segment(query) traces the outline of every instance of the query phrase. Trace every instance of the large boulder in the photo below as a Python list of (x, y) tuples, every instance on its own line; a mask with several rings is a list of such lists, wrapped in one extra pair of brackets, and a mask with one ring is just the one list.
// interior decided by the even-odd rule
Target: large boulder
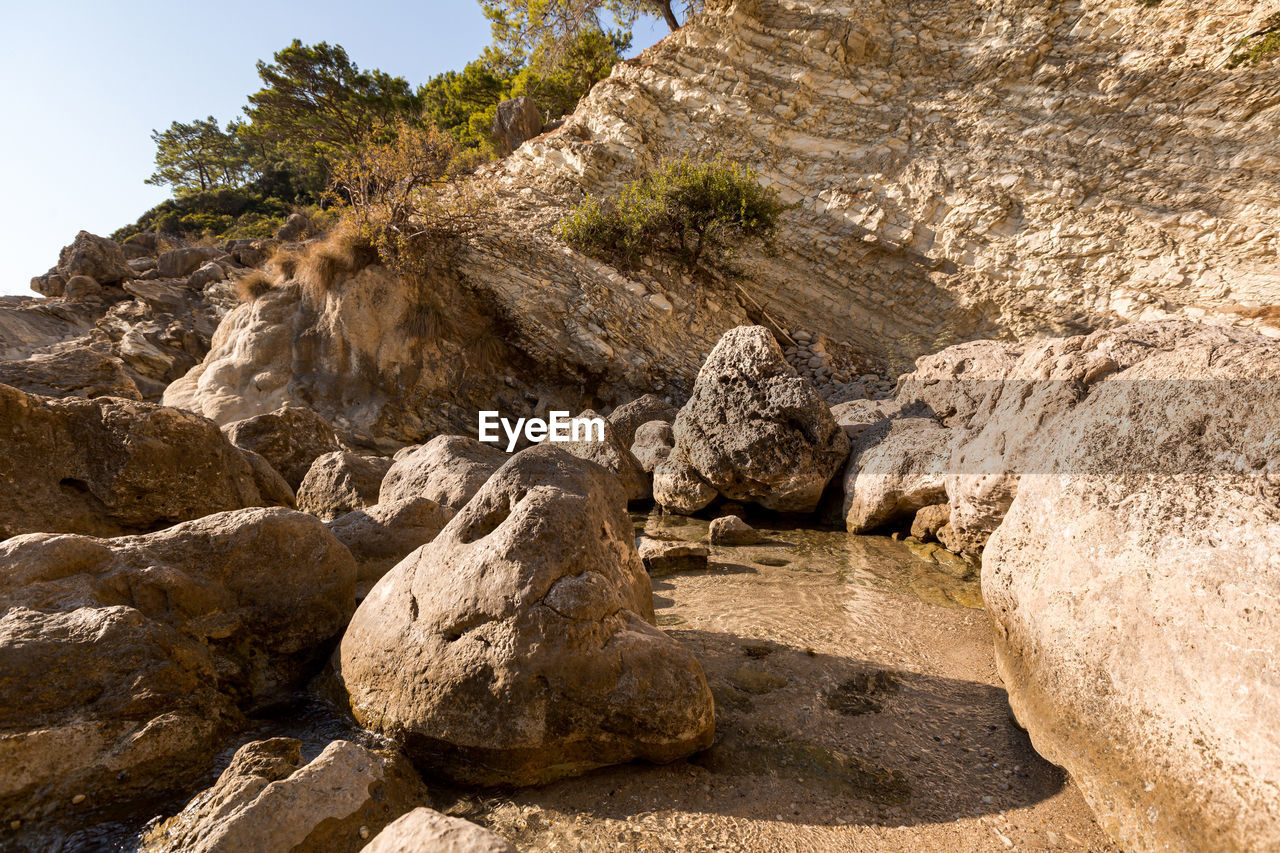
[(946, 500), (945, 481), (951, 432), (929, 417), (897, 417), (884, 419), (862, 432), (855, 439), (844, 474), (843, 515), (847, 531), (854, 533), (865, 533), (900, 519), (913, 517), (918, 510)]
[(755, 503), (774, 511), (804, 513), (815, 510), (826, 486), (848, 455), (849, 441), (818, 392), (789, 365), (769, 331), (761, 326), (742, 326), (725, 333), (702, 366), (690, 398), (674, 422), (675, 454), (687, 461), (707, 483), (728, 499)]
[[(1103, 825), (1124, 849), (1136, 851), (1244, 851), (1280, 849), (1280, 748), (1275, 737), (1280, 699), (1280, 610), (1275, 606), (1280, 572), (1280, 343), (1246, 332), (1176, 324), (1160, 329), (1128, 329), (1119, 342), (1143, 339), (1161, 345), (1128, 368), (1088, 387), (1069, 415), (1039, 432), (1040, 452), (1026, 457), (1010, 508), (985, 549), (982, 576), (983, 597), (995, 628), (997, 661), (1013, 709), (1040, 753), (1069, 771)], [(1075, 340), (1072, 357), (1089, 351), (1089, 340)]]
[(210, 421), (186, 411), (114, 398), (78, 399), (50, 399), (0, 385), (0, 539), (26, 532), (72, 532), (106, 536), (154, 530), (165, 525), (224, 511), (265, 503), (250, 462)]
[(572, 441), (558, 443), (559, 447), (575, 456), (595, 463), (616, 475), (622, 485), (629, 502), (648, 500), (652, 495), (650, 478), (634, 455), (629, 450), (629, 442), (625, 442), (611, 423), (592, 410), (586, 410), (578, 415), (578, 419), (599, 420), (603, 425), (603, 435), (598, 441), (593, 431), (587, 437)]
[(83, 793), (97, 806), (163, 792), (186, 783), (206, 766), (221, 738), (243, 722), (243, 713), (285, 701), (311, 676), (354, 609), (355, 564), (346, 548), (313, 516), (282, 509), (248, 509), (209, 516), (149, 535), (99, 539), (76, 535), (28, 534), (0, 542), (0, 767), (0, 811), (9, 819), (28, 820), (46, 813), (45, 807)]
[(902, 408), (920, 404), (928, 408), (924, 413), (932, 416), (948, 427), (968, 427), (986, 399), (1013, 372), (1025, 345), (1006, 342), (979, 340), (951, 346), (916, 361), (913, 371), (900, 377), (895, 397), (896, 404)]
[(144, 833), (140, 850), (144, 853), (351, 853), (365, 848), (369, 837), (428, 797), (428, 791), (405, 760), (395, 752), (374, 751), (346, 740), (333, 741), (310, 763), (302, 761), (301, 742), (289, 737), (250, 742), (238, 750), (215, 784), (195, 797), (181, 812)]
[(361, 597), (388, 571), (418, 547), (434, 539), (455, 514), (454, 510), (423, 497), (412, 497), (355, 510), (339, 517), (328, 524), (332, 532), (351, 552), (358, 566), (357, 595)]
[(73, 346), (54, 353), (35, 354), (24, 360), (0, 362), (0, 383), (37, 395), (56, 397), (76, 396), (89, 398), (107, 396), (139, 401), (142, 396), (136, 384), (125, 370), (120, 360), (109, 353), (105, 347), (89, 346)]
[[(976, 553), (1001, 522), (1017, 491), (1020, 474), (1035, 469), (1048, 435), (1060, 421), (1074, 419), (1076, 406), (1087, 400), (1100, 382), (1110, 381), (1152, 355), (1188, 346), (1228, 340), (1222, 330), (1187, 322), (1160, 322), (1132, 324), (1083, 336), (1044, 340), (1027, 345), (1010, 367), (1006, 356), (988, 359), (986, 377), (1008, 368), (1002, 381), (984, 380), (975, 384), (989, 389), (974, 411), (966, 417), (964, 432), (956, 438), (948, 464), (946, 489), (951, 509), (952, 542), (963, 550)], [(973, 393), (974, 383), (952, 382), (954, 406), (962, 410)]]
[(652, 474), (657, 465), (669, 457), (674, 447), (674, 436), (670, 421), (650, 421), (638, 426), (630, 451), (645, 472)]
[(537, 784), (637, 758), (666, 763), (710, 745), (714, 731), (714, 705), (701, 668), (688, 651), (653, 626), (652, 590), (637, 554), (624, 494), (615, 477), (546, 443), (512, 456), (431, 544), (414, 552), (379, 582), (357, 611), (333, 659), (349, 708), (360, 725), (399, 741), (419, 766), (461, 783), (487, 785)]
[(272, 412), (255, 416), (227, 424), (223, 429), (230, 441), (238, 447), (259, 453), (278, 471), (296, 492), (316, 459), (324, 454), (340, 450), (337, 436), (331, 425), (321, 416), (308, 408), (286, 405)]
[(718, 494), (715, 488), (706, 482), (692, 466), (680, 456), (670, 453), (656, 465), (653, 471), (653, 494), (655, 502), (665, 510), (684, 515), (693, 514), (711, 504)]
[(441, 435), (403, 455), (399, 454), (382, 483), (378, 503), (387, 503), (414, 497), (424, 497), (456, 510), (461, 509), (510, 456), (492, 446), (463, 436)]
[(156, 268), (160, 277), (166, 279), (178, 279), (187, 277), (209, 262), (226, 256), (225, 252), (217, 247), (205, 246), (178, 248), (167, 251), (159, 255)]
[(335, 451), (317, 456), (301, 483), (297, 492), (298, 507), (325, 520), (330, 520), (349, 512), (377, 504), (382, 481), (392, 465), (392, 460), (384, 457), (366, 456), (344, 451)]
[(532, 98), (524, 95), (499, 103), (496, 109), (491, 132), (500, 156), (505, 156), (518, 148), (526, 141), (540, 135), (543, 124), (543, 118)]
[(72, 243), (61, 250), (56, 271), (65, 281), (77, 276), (88, 276), (100, 285), (115, 284), (134, 278), (135, 273), (128, 265), (121, 247), (115, 242), (81, 230)]
[(517, 853), (517, 848), (493, 832), (463, 819), (448, 816), (425, 807), (419, 807), (397, 819), (380, 832), (364, 849), (365, 853), (483, 853)]
[(629, 446), (634, 443), (637, 431), (641, 425), (653, 421), (673, 422), (679, 409), (666, 400), (650, 393), (618, 407), (609, 415), (608, 420), (617, 436), (624, 446)]

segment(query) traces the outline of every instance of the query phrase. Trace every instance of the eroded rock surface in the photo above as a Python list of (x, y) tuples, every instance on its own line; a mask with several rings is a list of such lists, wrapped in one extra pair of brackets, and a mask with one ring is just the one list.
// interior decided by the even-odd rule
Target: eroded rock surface
[(222, 511), (266, 504), (250, 461), (209, 421), (182, 410), (112, 398), (82, 399), (51, 399), (0, 386), (0, 539), (26, 532), (72, 532), (106, 536), (144, 531)]
[(275, 738), (246, 744), (238, 750), (215, 784), (192, 800), (183, 811), (147, 832), (142, 848), (145, 853), (351, 853), (365, 848), (369, 834), (375, 833), (428, 797), (428, 791), (405, 760), (396, 753), (375, 751), (348, 741), (332, 741), (312, 762), (303, 762), (299, 741), (291, 738)]
[(671, 423), (667, 421), (648, 421), (637, 428), (630, 451), (645, 472), (652, 474), (659, 463), (666, 459), (674, 448), (674, 435)]
[(440, 436), (398, 457), (383, 480), (379, 495), (379, 504), (423, 496), (455, 510), (461, 509), (510, 456), (493, 446), (460, 435)]
[(933, 419), (926, 417), (898, 417), (879, 421), (855, 438), (844, 474), (844, 493), (843, 514), (846, 527), (851, 533), (866, 533), (902, 518), (912, 518), (921, 509), (946, 499), (945, 478), (948, 472), (950, 433)]
[(664, 421), (668, 423), (673, 422), (679, 409), (666, 400), (652, 394), (646, 394), (639, 398), (619, 406), (609, 415), (608, 420), (621, 443), (625, 446), (633, 445), (638, 428), (649, 421)]
[(624, 494), (614, 476), (545, 443), (517, 454), (496, 473), (432, 543), (419, 550), (385, 576), (359, 608), (333, 660), (355, 720), (402, 743), (414, 762), (429, 772), (474, 785), (535, 784), (638, 758), (665, 763), (709, 745), (715, 725), (712, 699), (699, 665), (685, 649), (653, 626), (652, 592), (636, 551)]
[(424, 497), (410, 497), (355, 510), (339, 517), (329, 523), (330, 528), (338, 539), (350, 550), (358, 565), (357, 594), (363, 596), (387, 571), (420, 546), (434, 539), (455, 514), (454, 510)]
[(29, 534), (0, 542), (0, 750), (0, 809), (12, 819), (30, 820), (48, 804), (90, 794), (96, 806), (172, 789), (203, 769), (221, 738), (243, 722), (242, 712), (287, 700), (315, 670), (327, 642), (341, 632), (354, 607), (355, 565), (349, 552), (313, 516), (282, 509), (252, 509), (216, 514), (150, 535), (101, 539), (75, 535)]
[(224, 431), (231, 442), (238, 447), (260, 454), (278, 471), (296, 492), (318, 456), (340, 450), (336, 433), (325, 419), (310, 409), (286, 405), (273, 412), (234, 422), (225, 426)]
[[(1280, 570), (1280, 343), (1248, 333), (1164, 328), (1114, 341), (1118, 363), (1126, 345), (1162, 337), (1165, 344), (1119, 373), (1081, 390), (1073, 412), (1042, 429), (1039, 452), (1019, 478), (1016, 496), (983, 554), (982, 593), (995, 627), (997, 662), (1014, 711), (1043, 755), (1069, 770), (1108, 832), (1127, 850), (1260, 850), (1280, 847), (1280, 750), (1273, 735), (1280, 692), (1274, 662), (1280, 654), (1280, 617), (1274, 605)], [(1075, 340), (1082, 353), (1103, 338)]]
[(616, 430), (610, 421), (606, 420), (593, 410), (585, 410), (576, 417), (581, 419), (602, 421), (603, 433), (598, 440), (595, 431), (589, 431), (589, 435), (581, 440), (557, 443), (558, 447), (573, 455), (599, 465), (617, 476), (623, 488), (629, 502), (648, 500), (652, 495), (650, 478), (629, 448), (630, 441), (624, 440), (624, 435)]
[(384, 457), (366, 456), (344, 451), (334, 451), (317, 456), (298, 488), (297, 497), (299, 509), (312, 513), (327, 521), (349, 512), (377, 504), (382, 481), (392, 465), (392, 460)]
[(725, 334), (705, 361), (688, 403), (681, 410), (673, 426), (676, 445), (672, 455), (685, 460), (717, 492), (728, 499), (754, 503), (779, 512), (813, 512), (825, 488), (848, 454), (849, 441), (812, 385), (796, 375), (767, 329), (754, 326), (737, 328)]

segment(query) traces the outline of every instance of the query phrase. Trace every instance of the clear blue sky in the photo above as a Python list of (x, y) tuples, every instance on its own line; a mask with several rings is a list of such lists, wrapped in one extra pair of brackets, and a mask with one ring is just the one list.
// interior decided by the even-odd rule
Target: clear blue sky
[[(415, 86), (440, 71), (461, 67), (477, 56), (489, 40), (489, 28), (475, 0), (391, 0), (283, 2), (228, 0), (214, 5), (150, 0), (121, 3), (86, 0), (35, 3), (5, 0), (0, 6), (9, 36), (0, 57), (0, 113), (6, 120), (0, 135), (0, 178), (6, 196), (0, 203), (0, 293), (29, 293), (29, 279), (55, 264), (58, 251), (82, 228), (105, 236), (169, 196), (166, 190), (142, 183), (153, 172), (151, 130), (166, 128), (171, 121), (214, 115), (223, 123), (238, 114), (248, 94), (260, 88), (254, 65), (295, 39), (343, 44), (356, 64), (403, 76)], [(646, 21), (636, 30), (636, 48), (649, 46), (664, 34), (664, 26)]]

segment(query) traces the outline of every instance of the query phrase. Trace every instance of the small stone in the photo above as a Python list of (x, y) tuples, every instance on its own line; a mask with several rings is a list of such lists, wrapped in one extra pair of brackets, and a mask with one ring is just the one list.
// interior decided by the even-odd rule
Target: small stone
[(708, 566), (708, 548), (700, 543), (670, 541), (641, 537), (637, 546), (641, 558), (646, 570), (652, 578), (679, 572), (705, 570)]
[(757, 695), (762, 695), (784, 687), (788, 684), (787, 679), (769, 672), (748, 667), (741, 667), (733, 672), (729, 677), (730, 683), (735, 687), (745, 692)]
[(755, 545), (763, 540), (761, 534), (736, 515), (729, 515), (713, 520), (710, 525), (709, 532), (709, 541), (714, 545), (738, 546)]
[(74, 795), (71, 801), (73, 805), (78, 805), (84, 802), (86, 797), (83, 793)]
[(370, 831), (368, 826), (363, 825), (359, 827), (358, 833), (361, 839), (367, 840), (370, 836)]

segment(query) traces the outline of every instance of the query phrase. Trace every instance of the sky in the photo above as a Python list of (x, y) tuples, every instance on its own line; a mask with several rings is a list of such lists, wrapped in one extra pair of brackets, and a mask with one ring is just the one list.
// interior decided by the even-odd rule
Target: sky
[[(247, 95), (260, 89), (255, 64), (293, 41), (339, 43), (360, 68), (381, 68), (416, 85), (445, 70), (458, 69), (477, 56), (489, 41), (489, 26), (475, 0), (388, 0), (283, 2), (227, 0), (214, 4), (145, 0), (117, 3), (90, 0), (31, 2), (0, 0), (0, 16), (10, 34), (0, 57), (0, 183), (6, 195), (0, 203), (0, 294), (29, 293), (29, 279), (55, 265), (59, 249), (81, 229), (106, 236), (170, 195), (166, 189), (143, 184), (154, 168), (151, 130), (166, 128), (173, 121), (215, 116), (222, 124), (239, 114)], [(635, 30), (635, 50), (655, 43), (666, 31), (659, 22), (642, 22)]]

